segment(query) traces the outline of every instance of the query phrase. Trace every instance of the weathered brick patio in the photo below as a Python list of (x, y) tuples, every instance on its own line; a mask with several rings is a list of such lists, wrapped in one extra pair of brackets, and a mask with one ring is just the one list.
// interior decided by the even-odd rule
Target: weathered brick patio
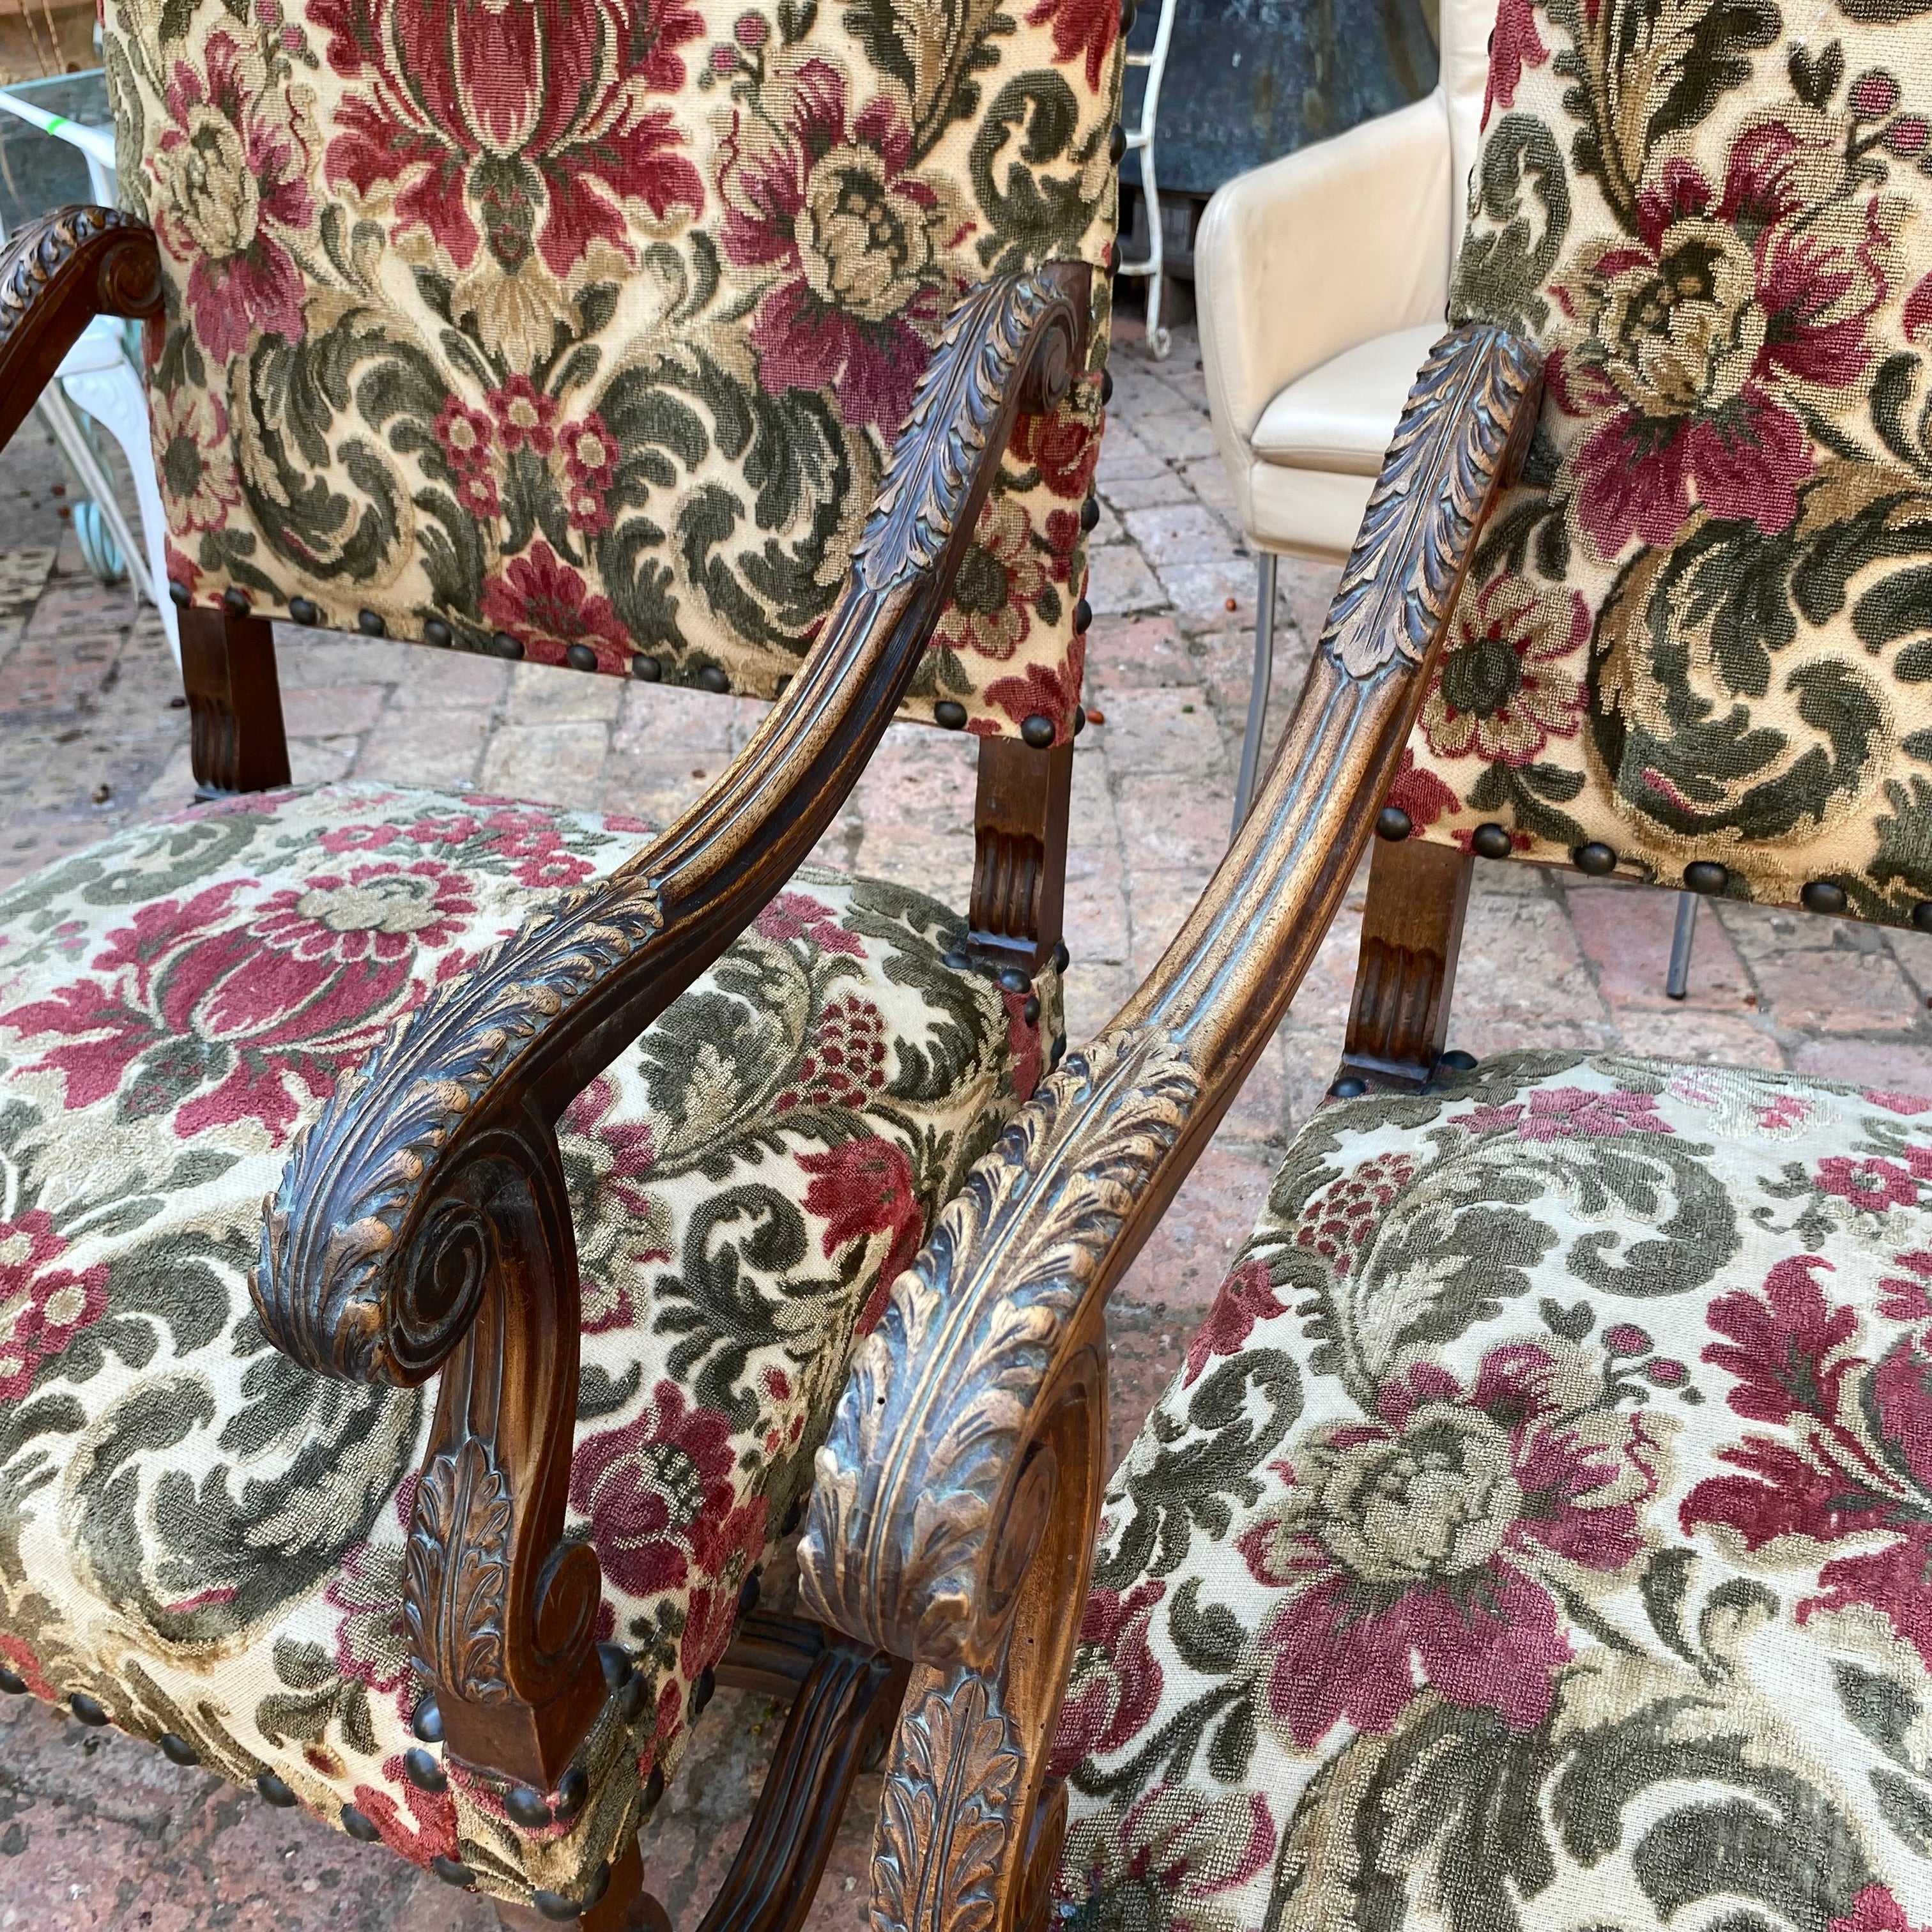
[[(1247, 684), (1254, 567), (1239, 545), (1208, 421), (1195, 338), (1182, 331), (1165, 365), (1120, 343), (1094, 555), (1088, 701), (1105, 719), (1078, 741), (1067, 914), (1070, 1036), (1090, 1034), (1162, 950), (1225, 846)], [(1479, 1054), (1511, 1046), (1573, 1046), (1774, 1066), (1908, 1088), (1932, 1084), (1932, 939), (1726, 904), (1701, 920), (1688, 1000), (1663, 998), (1672, 898), (1501, 864), (1480, 868), (1460, 974), (1454, 1042)], [(80, 1726), (23, 1699), (0, 1708), (0, 1931), (225, 1926), (427, 1932), (495, 1926), (491, 1910), (393, 1858), (166, 1761), (143, 1744)], [(558, 802), (668, 815), (716, 774), (755, 722), (752, 705), (558, 672), (290, 631), (280, 659), (296, 781), (346, 776), (500, 790)], [(28, 443), (1, 459), (0, 713), (0, 883), (189, 794), (185, 718), (156, 618), (88, 578), (55, 511), (45, 452)], [(1333, 1074), (1353, 968), (1358, 898), (1337, 923), (1286, 1024), (1112, 1306), (1114, 1439), (1121, 1448), (1173, 1366), (1264, 1195), (1272, 1165)], [(963, 904), (971, 862), (970, 743), (896, 727), (824, 847), (830, 862), (918, 884)], [(721, 1693), (645, 1839), (649, 1881), (681, 1926), (692, 1926), (734, 1850), (778, 1726), (775, 1714), (751, 1697)], [(1286, 566), (1273, 719), (1284, 716), (1332, 588), (1333, 572)], [(861, 1789), (811, 1922), (844, 1929), (863, 1924), (874, 1778)]]

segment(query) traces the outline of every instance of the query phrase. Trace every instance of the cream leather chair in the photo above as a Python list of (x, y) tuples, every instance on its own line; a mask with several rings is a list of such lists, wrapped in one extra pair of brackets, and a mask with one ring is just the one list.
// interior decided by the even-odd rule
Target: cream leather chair
[(1234, 820), (1238, 827), (1253, 790), (1272, 658), (1276, 560), (1282, 554), (1340, 563), (1345, 561), (1414, 375), (1442, 327), (1452, 263), (1464, 223), (1466, 183), (1478, 143), (1496, 0), (1441, 0), (1441, 80), (1432, 93), (1409, 106), (1257, 169), (1222, 187), (1204, 212), (1195, 244), (1200, 338), (1212, 419), (1248, 542), (1259, 557), (1255, 668)]

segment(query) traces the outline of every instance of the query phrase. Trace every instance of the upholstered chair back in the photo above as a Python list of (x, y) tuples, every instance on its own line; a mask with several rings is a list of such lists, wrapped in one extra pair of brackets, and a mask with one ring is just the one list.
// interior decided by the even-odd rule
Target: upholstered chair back
[(1488, 116), (1451, 301), (1451, 320), (1496, 321), (1533, 334), (1550, 352), (1545, 403), (1524, 482), (1499, 507), (1462, 592), (1444, 659), (1392, 799), (1425, 838), (1628, 877), (1932, 928), (1932, 14), (1900, 9), (1786, 10), (1765, 0), (1505, 0), (1497, 24)]
[[(1106, 0), (106, 0), (106, 52), (129, 199), (160, 238), (168, 313), (151, 350), (151, 398), (177, 598), (302, 622), (770, 698), (783, 687), (836, 598), (888, 451), (949, 310), (975, 280), (1061, 260), (1105, 263), (1114, 228), (1119, 20)], [(1043, 712), (1066, 730), (1078, 686), (1082, 520), (1099, 422), (1104, 326), (1068, 404), (1016, 440), (907, 709), (998, 736)]]

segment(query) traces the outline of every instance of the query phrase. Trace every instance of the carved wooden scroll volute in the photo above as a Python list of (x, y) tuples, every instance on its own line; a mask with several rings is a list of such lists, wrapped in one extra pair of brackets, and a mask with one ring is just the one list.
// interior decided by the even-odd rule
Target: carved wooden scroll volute
[(163, 291), (158, 253), (152, 229), (115, 209), (76, 206), (56, 210), (24, 224), (0, 254), (0, 446), (10, 440), (88, 321), (99, 314), (152, 322), (162, 313)]

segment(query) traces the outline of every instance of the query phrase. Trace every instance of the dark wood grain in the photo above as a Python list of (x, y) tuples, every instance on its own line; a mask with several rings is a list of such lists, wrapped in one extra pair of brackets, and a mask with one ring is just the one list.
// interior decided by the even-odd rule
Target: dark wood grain
[(797, 1693), (737, 1856), (723, 1885), (700, 1922), (698, 1932), (795, 1932), (809, 1913), (855, 1780), (881, 1734), (889, 1732), (899, 1711), (908, 1667), (869, 1647), (837, 1639), (824, 1644)]
[(230, 616), (218, 610), (192, 608), (178, 613), (183, 683), (190, 715), (190, 755), (197, 797), (205, 800), (286, 785), (291, 778), (271, 623), (262, 619)]
[(1456, 968), (1475, 861), (1456, 848), (1411, 838), (1394, 842), (1378, 839), (1374, 849), (1352, 1001), (1342, 1061), (1342, 1071), (1382, 1084), (1416, 1089), (1432, 1078), (1446, 1042)]
[(970, 949), (979, 957), (1032, 974), (1044, 962), (1061, 938), (1073, 745), (1071, 742), (1040, 751), (1016, 740), (988, 736), (980, 740), (975, 812), (975, 858), (969, 913)]
[[(590, 1545), (562, 1537), (580, 1352), (578, 1259), (554, 1130), (562, 1108), (740, 933), (806, 858), (864, 768), (917, 668), (1019, 414), (1057, 406), (1082, 350), (1088, 314), (1087, 270), (1078, 267), (990, 282), (969, 296), (949, 324), (896, 446), (835, 614), (784, 696), (724, 776), (655, 843), (609, 878), (568, 895), (417, 1010), (337, 1091), (296, 1144), (266, 1215), (254, 1300), (270, 1340), (320, 1372), (410, 1384), (442, 1372), (428, 1456), (415, 1495), (405, 1604), (416, 1657), (436, 1696), (452, 1756), (549, 1792), (602, 1714), (607, 1694), (592, 1640), (601, 1578)], [(772, 1842), (734, 1882), (749, 1925), (783, 1924), (794, 1899), (772, 1876), (817, 1869), (850, 1778), (851, 1740), (877, 1726), (878, 1646), (838, 1646), (813, 1659), (804, 1681), (794, 1756), (817, 1760), (770, 1794)], [(637, 1886), (620, 1861), (586, 1926), (630, 1909)]]
[(0, 252), (0, 446), (9, 441), (92, 318), (103, 314), (152, 322), (162, 315), (163, 291), (158, 254), (152, 229), (118, 210), (70, 206), (26, 222)]
[(1329, 624), (1256, 805), (1166, 956), (1112, 1023), (1049, 1078), (946, 1209), (872, 1334), (861, 1345), (818, 1466), (800, 1562), (806, 1607), (854, 1636), (916, 1661), (879, 1825), (873, 1924), (920, 1932), (1010, 1932), (1042, 1897), (1042, 1864), (1057, 1856), (1046, 1760), (1091, 1559), (1104, 1427), (1103, 1304), (1276, 1028), (1347, 890), (1420, 704), (1427, 674), (1489, 508), (1521, 463), (1540, 398), (1540, 352), (1494, 328), (1463, 328), (1444, 336), (1419, 376), (1378, 482)]

